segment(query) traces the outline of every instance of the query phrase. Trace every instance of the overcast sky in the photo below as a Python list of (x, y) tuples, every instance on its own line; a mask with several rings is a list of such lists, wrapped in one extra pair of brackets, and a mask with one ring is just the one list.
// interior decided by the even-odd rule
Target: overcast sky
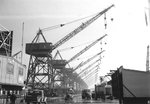
[[(44, 28), (63, 23), (67, 23), (71, 21), (83, 18), (87, 16), (92, 15), (103, 10), (112, 4), (116, 6), (110, 10), (106, 13), (107, 19), (107, 29), (105, 29), (104, 24), (104, 16), (101, 17), (80, 33), (58, 48), (58, 50), (76, 46), (81, 46), (73, 49), (67, 50), (61, 52), (63, 58), (68, 60), (74, 55), (86, 46), (85, 43), (92, 42), (105, 34), (109, 34), (102, 41), (98, 43), (89, 50), (86, 53), (79, 57), (79, 60), (75, 60), (71, 63), (70, 63), (73, 68), (80, 62), (85, 60), (91, 56), (101, 51), (101, 48), (106, 50), (102, 55), (102, 59), (99, 71), (99, 75), (104, 75), (110, 71), (108, 70), (115, 70), (122, 65), (126, 68), (130, 69), (141, 70), (146, 71), (146, 48), (150, 43), (149, 26), (146, 26), (145, 19), (145, 12), (147, 13), (147, 17), (149, 17), (148, 10), (148, 0), (103, 0), (0, 0), (0, 24), (10, 30), (14, 30), (13, 54), (21, 50), (22, 25), (24, 21), (24, 50), (25, 48), (25, 43), (31, 42), (35, 36), (39, 28)], [(87, 19), (67, 25), (65, 27), (47, 31), (43, 33), (47, 40), (48, 41), (54, 44), (63, 37), (76, 28), (83, 22), (90, 18)], [(26, 55), (24, 51), (23, 62), (28, 66), (29, 55)], [(54, 56), (57, 49), (53, 53)], [(111, 21), (112, 17), (115, 20)], [(78, 70), (79, 72), (84, 68)]]

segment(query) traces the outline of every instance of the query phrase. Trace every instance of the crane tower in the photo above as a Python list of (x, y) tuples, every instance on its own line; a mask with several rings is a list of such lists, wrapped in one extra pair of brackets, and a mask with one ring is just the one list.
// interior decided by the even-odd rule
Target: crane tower
[[(39, 89), (48, 90), (50, 91), (54, 86), (54, 82), (56, 71), (56, 66), (58, 70), (59, 68), (57, 67), (65, 66), (65, 60), (56, 60), (52, 60), (52, 54), (51, 56), (52, 48), (52, 43), (46, 41), (46, 40), (41, 31), (40, 29), (36, 36), (33, 40), (32, 43), (27, 43), (26, 46), (26, 53), (30, 55), (29, 65), (28, 68), (27, 81), (27, 85), (33, 88), (34, 89)], [(43, 42), (40, 42), (39, 39), (40, 35), (43, 39)], [(59, 61), (59, 63), (57, 62)]]

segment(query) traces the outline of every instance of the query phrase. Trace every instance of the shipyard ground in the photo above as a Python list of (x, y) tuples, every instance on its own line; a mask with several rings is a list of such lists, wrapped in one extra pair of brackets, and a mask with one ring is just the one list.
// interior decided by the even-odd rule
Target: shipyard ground
[[(98, 100), (84, 100), (82, 99), (80, 93), (79, 95), (75, 95), (73, 96), (73, 100), (71, 101), (65, 101), (64, 98), (58, 97), (48, 98), (47, 103), (48, 104), (119, 104), (118, 100), (110, 100), (108, 99), (104, 101), (100, 99)], [(22, 99), (18, 98), (17, 97), (16, 104), (27, 104), (25, 102), (21, 103), (20, 100)], [(0, 99), (0, 104), (10, 104), (10, 102), (6, 103), (6, 100), (4, 100)]]

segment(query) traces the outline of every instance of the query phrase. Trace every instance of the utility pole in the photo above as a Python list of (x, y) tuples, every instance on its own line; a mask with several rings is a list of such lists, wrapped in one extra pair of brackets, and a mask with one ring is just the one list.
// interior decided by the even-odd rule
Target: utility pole
[(23, 54), (23, 44), (24, 32), (24, 21), (22, 24), (22, 37), (21, 50), (21, 62), (22, 64)]
[(149, 44), (147, 47), (147, 51), (146, 64), (146, 71), (149, 72)]

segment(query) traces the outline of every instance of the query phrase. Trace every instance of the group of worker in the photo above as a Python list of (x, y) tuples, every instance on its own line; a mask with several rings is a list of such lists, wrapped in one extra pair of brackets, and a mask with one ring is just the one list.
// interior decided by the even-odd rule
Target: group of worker
[(17, 97), (14, 92), (10, 93), (8, 91), (6, 99), (6, 104), (8, 104), (9, 100), (10, 102), (10, 104), (15, 104)]
[[(6, 104), (16, 104), (16, 100), (17, 98), (16, 94), (13, 92), (8, 92), (6, 98)], [(68, 93), (66, 93), (65, 97), (65, 101), (72, 101), (73, 100), (72, 96)], [(21, 99), (20, 104), (22, 103), (23, 104), (23, 101)]]

